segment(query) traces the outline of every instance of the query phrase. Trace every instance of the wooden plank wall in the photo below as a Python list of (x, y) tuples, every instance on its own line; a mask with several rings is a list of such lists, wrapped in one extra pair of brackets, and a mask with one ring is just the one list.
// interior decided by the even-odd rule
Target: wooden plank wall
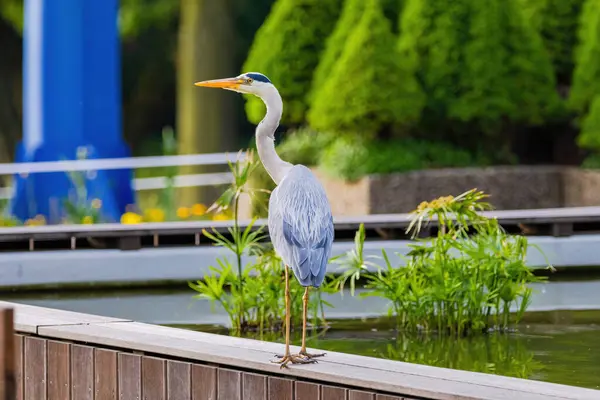
[[(134, 399), (153, 400), (413, 400), (406, 397), (400, 397), (336, 386), (232, 369), (225, 367), (169, 359), (35, 337), (15, 334), (16, 360), (16, 384), (18, 400), (130, 400)], [(306, 366), (292, 366), (292, 368), (306, 368)]]
[(16, 395), (15, 368), (14, 325), (14, 313), (12, 308), (0, 308), (0, 400), (14, 400)]

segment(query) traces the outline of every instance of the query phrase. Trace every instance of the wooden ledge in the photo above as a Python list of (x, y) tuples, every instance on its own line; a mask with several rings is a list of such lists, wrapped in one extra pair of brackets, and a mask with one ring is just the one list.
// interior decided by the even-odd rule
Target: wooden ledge
[[(289, 369), (281, 370), (278, 365), (270, 362), (275, 354), (283, 352), (283, 345), (279, 344), (165, 327), (31, 306), (0, 302), (0, 306), (9, 305), (14, 308), (17, 321), (27, 320), (27, 324), (17, 324), (16, 329), (22, 331), (19, 326), (34, 327), (40, 336), (162, 355), (216, 364), (275, 375), (283, 375), (359, 388), (437, 400), (556, 400), (560, 399), (583, 400), (596, 400), (600, 398), (600, 391), (549, 383), (413, 364), (334, 352), (330, 352), (317, 364), (300, 366), (292, 365)], [(292, 351), (299, 351), (294, 345)]]
[(0, 301), (0, 308), (13, 308), (15, 311), (15, 317), (14, 326), (16, 331), (24, 333), (39, 334), (39, 327), (46, 326), (75, 325), (82, 324), (120, 322), (131, 322), (131, 320), (107, 317), (54, 309)]

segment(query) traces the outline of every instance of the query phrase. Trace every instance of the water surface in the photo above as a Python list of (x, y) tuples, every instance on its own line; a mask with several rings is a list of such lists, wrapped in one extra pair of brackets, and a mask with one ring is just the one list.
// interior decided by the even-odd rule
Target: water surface
[[(307, 340), (307, 345), (313, 348), (447, 368), (486, 373), (571, 385), (600, 390), (600, 324), (591, 323), (575, 324), (522, 324), (518, 328), (518, 332), (506, 334), (496, 333), (467, 338), (440, 337), (433, 335), (401, 334), (392, 330), (353, 331), (344, 329), (313, 333)], [(253, 334), (245, 336), (252, 338), (284, 343), (283, 336), (278, 333), (268, 333), (261, 335)], [(584, 316), (585, 319), (596, 318), (600, 321), (600, 309), (591, 315)], [(187, 329), (215, 331), (201, 326), (186, 326)], [(300, 337), (296, 334), (293, 340), (293, 344), (300, 345)]]

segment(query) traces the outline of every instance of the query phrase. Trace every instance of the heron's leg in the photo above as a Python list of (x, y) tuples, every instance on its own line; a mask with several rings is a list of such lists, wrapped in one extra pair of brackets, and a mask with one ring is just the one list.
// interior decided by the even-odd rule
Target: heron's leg
[(312, 363), (315, 361), (296, 355), (290, 355), (290, 329), (291, 322), (290, 301), (289, 278), (288, 269), (287, 265), (284, 267), (285, 271), (285, 341), (285, 352), (283, 356), (276, 356), (281, 358), (273, 362), (281, 364), (281, 368), (286, 368), (288, 363), (299, 364), (303, 364)]
[(307, 353), (306, 348), (306, 340), (307, 320), (307, 316), (309, 297), (309, 289), (308, 285), (305, 289), (305, 292), (303, 296), (303, 321), (302, 340), (301, 349), (299, 355), (303, 356), (309, 359), (316, 357), (321, 357), (325, 355), (325, 353), (313, 354)]

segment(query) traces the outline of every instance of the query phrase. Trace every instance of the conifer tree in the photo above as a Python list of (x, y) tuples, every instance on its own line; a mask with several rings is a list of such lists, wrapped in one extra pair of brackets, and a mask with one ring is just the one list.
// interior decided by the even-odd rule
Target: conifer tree
[[(502, 140), (502, 130), (508, 125), (523, 123), (539, 124), (559, 110), (559, 99), (555, 89), (554, 74), (549, 56), (543, 47), (541, 37), (527, 24), (516, 0), (456, 0), (450, 3), (444, 0), (407, 0), (402, 16), (402, 34), (399, 40), (399, 49), (410, 71), (417, 75), (428, 97), (426, 116), (441, 135), (446, 129), (463, 130), (468, 129), (478, 135), (483, 132)], [(473, 141), (477, 138), (473, 137), (466, 140)]]
[(532, 25), (541, 36), (545, 47), (551, 58), (559, 84), (570, 84), (574, 63), (573, 50), (577, 44), (577, 35), (580, 16), (584, 0), (521, 0), (526, 21)]
[[(321, 87), (329, 77), (343, 50), (350, 35), (358, 24), (365, 9), (365, 0), (345, 0), (343, 6), (340, 16), (333, 31), (327, 40), (320, 60), (317, 67), (314, 72), (313, 81), (311, 89), (311, 98), (317, 88)], [(382, 0), (383, 11), (386, 17), (391, 21), (394, 32), (398, 30), (398, 21), (402, 6), (405, 0)]]
[(579, 44), (575, 51), (575, 68), (573, 74), (572, 85), (569, 97), (569, 105), (571, 109), (577, 112), (581, 115), (585, 115), (595, 97), (600, 94), (600, 1), (594, 0), (586, 0), (583, 7), (581, 15), (580, 26), (578, 33)]
[(396, 38), (391, 29), (391, 23), (384, 15), (380, 0), (365, 0), (363, 12), (358, 23), (349, 35), (336, 63), (325, 81), (315, 88), (314, 96), (308, 116), (309, 123), (315, 130), (339, 132), (354, 132), (366, 137), (373, 136), (387, 127), (398, 124), (408, 124), (418, 119), (423, 102), (423, 97), (419, 87), (413, 76), (406, 72), (395, 48)]
[[(307, 97), (312, 79), (313, 72), (317, 65), (325, 42), (334, 27), (340, 12), (342, 0), (276, 0), (269, 15), (257, 33), (243, 68), (243, 72), (254, 71), (264, 73), (277, 86), (285, 104), (281, 123), (288, 125), (300, 124), (304, 121), (307, 108)], [(249, 120), (257, 124), (264, 116), (265, 109), (261, 100), (254, 96), (247, 96), (246, 111)]]
[(581, 126), (581, 130), (577, 138), (577, 144), (583, 148), (595, 150), (596, 154), (600, 149), (600, 95), (595, 95), (591, 102), (589, 111), (582, 120)]
[(348, 40), (348, 38), (360, 20), (364, 10), (365, 0), (345, 0), (343, 6), (340, 16), (331, 35), (327, 38), (323, 52), (316, 68), (314, 72), (311, 90), (311, 99), (317, 88), (322, 87), (329, 77), (343, 50)]

